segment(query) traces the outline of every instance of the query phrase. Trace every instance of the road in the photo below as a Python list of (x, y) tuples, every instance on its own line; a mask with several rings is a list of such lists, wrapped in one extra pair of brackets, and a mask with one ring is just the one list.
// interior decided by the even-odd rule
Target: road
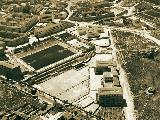
[(141, 30), (130, 28), (114, 27), (110, 28), (112, 29), (119, 30), (133, 33), (141, 36), (148, 39), (145, 39), (151, 41), (152, 41), (156, 43), (156, 44), (160, 46), (160, 40), (155, 38), (156, 37), (151, 36), (150, 32), (149, 32), (145, 30)]
[(65, 19), (67, 22), (73, 13), (70, 9), (72, 4), (70, 3), (72, 2), (69, 2), (67, 8), (66, 9), (68, 12), (69, 13), (67, 18)]
[(120, 74), (119, 79), (120, 77), (120, 83), (123, 89), (123, 96), (125, 100), (126, 98), (127, 107), (124, 108), (124, 112), (125, 114), (126, 120), (136, 120), (134, 106), (133, 96), (132, 96), (130, 88), (127, 77), (126, 78), (126, 74), (125, 72), (121, 66), (118, 60), (117, 59), (116, 53), (117, 51), (116, 47), (115, 47), (113, 38), (111, 32), (111, 28), (110, 31), (110, 36), (111, 42), (112, 46), (111, 44), (112, 50), (113, 48), (112, 54), (117, 63), (117, 67), (120, 68)]

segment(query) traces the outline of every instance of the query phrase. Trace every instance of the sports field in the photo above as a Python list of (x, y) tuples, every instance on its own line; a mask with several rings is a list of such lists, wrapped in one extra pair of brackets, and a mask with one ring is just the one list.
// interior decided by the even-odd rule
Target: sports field
[(33, 68), (37, 70), (44, 67), (56, 62), (60, 61), (61, 60), (74, 54), (74, 53), (67, 49), (59, 45), (56, 45), (51, 47), (36, 53), (25, 57), (21, 59), (23, 60), (28, 64), (32, 66)]

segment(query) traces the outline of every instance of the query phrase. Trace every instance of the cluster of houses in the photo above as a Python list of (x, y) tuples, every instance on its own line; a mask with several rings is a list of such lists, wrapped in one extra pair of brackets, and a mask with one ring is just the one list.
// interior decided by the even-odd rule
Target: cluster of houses
[(117, 65), (115, 61), (111, 62), (103, 61), (97, 61), (96, 63), (95, 74), (98, 75), (103, 75), (103, 77), (101, 81), (101, 83), (102, 87), (98, 89), (98, 92), (96, 96), (98, 104), (101, 106), (108, 107), (123, 107), (125, 103), (124, 99), (123, 98), (123, 92), (122, 88), (120, 84), (119, 77), (119, 68), (118, 70)]

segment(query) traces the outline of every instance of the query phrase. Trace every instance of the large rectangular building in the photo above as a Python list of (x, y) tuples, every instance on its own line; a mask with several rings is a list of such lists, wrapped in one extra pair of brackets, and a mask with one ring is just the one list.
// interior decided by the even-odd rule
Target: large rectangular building
[(123, 92), (121, 87), (102, 87), (104, 88), (99, 88), (98, 91), (97, 98), (97, 102), (98, 102), (100, 106), (111, 107), (118, 107), (123, 106), (124, 99), (123, 98)]
[(104, 61), (96, 61), (96, 66), (95, 70), (94, 70), (96, 75), (103, 75), (104, 72), (111, 72), (111, 68), (109, 66), (113, 65), (112, 64), (112, 62)]

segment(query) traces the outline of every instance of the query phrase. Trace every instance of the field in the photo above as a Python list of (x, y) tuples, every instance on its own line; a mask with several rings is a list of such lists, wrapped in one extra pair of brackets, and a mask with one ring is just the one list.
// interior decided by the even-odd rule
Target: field
[[(137, 120), (158, 120), (160, 116), (160, 109), (158, 105), (160, 101), (160, 96), (159, 91), (160, 91), (159, 87), (160, 83), (159, 78), (160, 80), (160, 63), (159, 65), (160, 59), (160, 54), (159, 52), (154, 54), (154, 56), (144, 56), (141, 54), (145, 51), (150, 51), (152, 47), (156, 49), (160, 47), (155, 43), (145, 38), (138, 35), (136, 35), (132, 33), (120, 31), (113, 31), (113, 35), (115, 39), (115, 43), (117, 48), (120, 52), (117, 53), (118, 57), (121, 62), (122, 66), (125, 70), (126, 71), (131, 90), (132, 91), (134, 96), (134, 100), (135, 110), (138, 111), (137, 116)], [(156, 93), (152, 95), (145, 94), (148, 87), (154, 87), (156, 91)]]
[(66, 49), (61, 46), (57, 45), (51, 47), (36, 53), (25, 57), (21, 59), (23, 60), (30, 65), (35, 69), (37, 70), (44, 67), (56, 62), (57, 62), (61, 60), (74, 54), (74, 53)]

